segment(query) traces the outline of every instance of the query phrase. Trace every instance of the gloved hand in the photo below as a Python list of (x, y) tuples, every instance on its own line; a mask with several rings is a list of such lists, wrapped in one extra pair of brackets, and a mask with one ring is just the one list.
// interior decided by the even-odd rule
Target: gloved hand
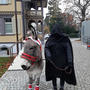
[(72, 65), (70, 65), (65, 68), (65, 72), (68, 74), (71, 74), (72, 70)]

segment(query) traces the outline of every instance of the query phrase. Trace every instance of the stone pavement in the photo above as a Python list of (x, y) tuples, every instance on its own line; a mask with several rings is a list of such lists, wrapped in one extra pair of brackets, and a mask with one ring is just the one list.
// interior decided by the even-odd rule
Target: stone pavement
[[(77, 86), (73, 86), (71, 85), (65, 84), (65, 90), (90, 90), (90, 60), (89, 62), (90, 58), (90, 50), (86, 50), (88, 49), (84, 46), (82, 44), (80, 41), (75, 41), (75, 39), (72, 39), (73, 48), (74, 52), (74, 56), (75, 60), (74, 59), (75, 65), (75, 69), (77, 80)], [(9, 69), (0, 79), (0, 90), (27, 90), (28, 80), (28, 76), (26, 72), (19, 68), (20, 69), (11, 69), (13, 70)], [(45, 79), (45, 68), (44, 66), (43, 72), (41, 76), (40, 89), (41, 90), (53, 90), (52, 87), (51, 82), (46, 82)], [(58, 89), (59, 87), (59, 79), (58, 81)]]

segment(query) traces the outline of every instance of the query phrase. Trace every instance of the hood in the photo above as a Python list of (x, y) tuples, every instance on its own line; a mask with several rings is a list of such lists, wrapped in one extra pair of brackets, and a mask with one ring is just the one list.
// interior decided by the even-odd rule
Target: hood
[(63, 26), (59, 24), (55, 24), (51, 32), (51, 35), (56, 34), (61, 35), (59, 36), (64, 36), (63, 31)]

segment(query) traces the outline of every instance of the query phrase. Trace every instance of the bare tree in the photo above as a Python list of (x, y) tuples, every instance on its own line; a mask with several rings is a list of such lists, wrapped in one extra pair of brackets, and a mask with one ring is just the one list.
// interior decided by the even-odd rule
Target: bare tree
[(90, 14), (89, 9), (90, 11), (90, 0), (62, 0), (64, 1), (63, 4), (64, 2), (67, 6), (66, 5), (66, 10), (65, 11), (69, 12), (67, 13), (72, 13), (74, 15), (75, 19), (78, 19), (76, 20), (80, 21), (80, 23), (85, 20), (87, 19), (87, 18)]

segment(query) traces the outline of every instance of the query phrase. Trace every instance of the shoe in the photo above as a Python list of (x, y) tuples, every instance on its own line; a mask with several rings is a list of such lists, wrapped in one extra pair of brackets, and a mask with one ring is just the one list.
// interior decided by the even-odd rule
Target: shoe
[(64, 88), (60, 88), (60, 90), (64, 90)]
[(28, 86), (28, 90), (32, 90), (32, 85), (30, 83)]
[(34, 90), (39, 90), (39, 86), (36, 86)]
[(57, 88), (52, 89), (55, 90), (57, 90)]

